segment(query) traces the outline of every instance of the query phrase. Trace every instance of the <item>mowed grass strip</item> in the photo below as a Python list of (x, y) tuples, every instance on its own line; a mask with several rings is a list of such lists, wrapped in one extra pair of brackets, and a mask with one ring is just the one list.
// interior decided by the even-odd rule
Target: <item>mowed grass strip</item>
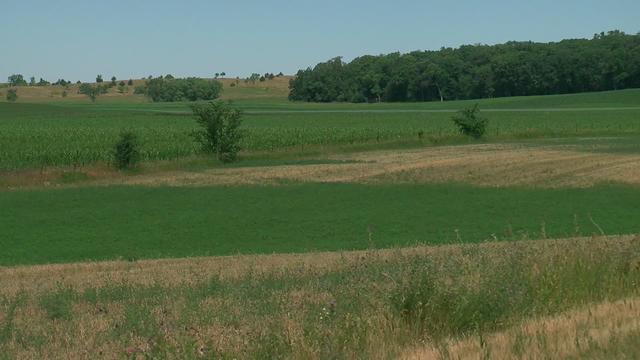
[(285, 253), (363, 249), (373, 246), (383, 248), (411, 245), (418, 243), (433, 244), (483, 241), (489, 239), (518, 239), (600, 234), (601, 230), (608, 234), (638, 233), (640, 191), (634, 188), (619, 186), (602, 186), (586, 189), (481, 188), (464, 185), (388, 185), (328, 184), (291, 184), (287, 186), (250, 186), (194, 188), (137, 187), (84, 188), (0, 193), (0, 265), (77, 262), (89, 260), (161, 258), (260, 253)]

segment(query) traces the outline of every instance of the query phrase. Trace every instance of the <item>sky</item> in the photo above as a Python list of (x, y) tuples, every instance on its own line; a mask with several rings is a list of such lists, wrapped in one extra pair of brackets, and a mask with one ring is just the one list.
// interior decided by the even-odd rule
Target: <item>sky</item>
[(81, 0), (0, 0), (0, 15), (3, 31), (0, 56), (0, 82), (15, 73), (48, 80), (93, 81), (97, 74), (124, 79), (162, 75), (212, 77), (214, 73), (223, 72), (232, 77), (268, 72), (289, 74), (337, 56), (349, 60), (362, 55), (457, 47), (464, 44), (495, 44), (512, 40), (546, 42), (570, 38), (590, 38), (596, 33), (617, 29), (632, 34), (640, 33), (640, 0), (511, 0), (457, 1), (397, 0), (393, 1), (335, 0), (312, 1), (308, 0), (246, 0), (224, 1), (187, 0), (179, 1), (151, 0)]

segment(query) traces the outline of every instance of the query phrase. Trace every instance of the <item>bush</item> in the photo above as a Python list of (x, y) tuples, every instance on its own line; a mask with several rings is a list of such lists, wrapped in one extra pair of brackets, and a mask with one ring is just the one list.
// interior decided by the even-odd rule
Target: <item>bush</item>
[(9, 89), (6, 95), (6, 100), (9, 102), (13, 102), (17, 101), (18, 98), (17, 91), (16, 89)]
[(218, 98), (222, 89), (222, 85), (219, 81), (214, 81), (197, 78), (175, 79), (167, 77), (163, 78), (156, 78), (147, 81), (145, 90), (145, 94), (151, 98), (155, 102), (197, 101), (198, 100), (214, 100)]
[(138, 142), (137, 137), (133, 132), (123, 132), (120, 136), (119, 140), (115, 146), (114, 151), (114, 164), (117, 169), (121, 170), (131, 168), (138, 162), (139, 158)]
[(472, 106), (459, 111), (458, 115), (454, 116), (452, 120), (459, 129), (460, 133), (471, 137), (475, 139), (479, 139), (485, 134), (489, 119), (479, 116), (480, 112), (479, 105), (477, 104)]
[(240, 127), (242, 122), (241, 119), (242, 114), (239, 110), (232, 108), (229, 104), (221, 102), (211, 102), (207, 104), (196, 104), (191, 107), (198, 123), (203, 129), (194, 133), (196, 140), (201, 144), (203, 151), (210, 153), (216, 153), (219, 160), (226, 163), (235, 161), (240, 148), (240, 143), (243, 133)]
[(92, 102), (95, 102), (97, 97), (101, 94), (103, 93), (103, 87), (99, 85), (97, 86), (92, 85), (87, 83), (83, 83), (79, 88), (78, 92), (85, 95), (89, 97)]

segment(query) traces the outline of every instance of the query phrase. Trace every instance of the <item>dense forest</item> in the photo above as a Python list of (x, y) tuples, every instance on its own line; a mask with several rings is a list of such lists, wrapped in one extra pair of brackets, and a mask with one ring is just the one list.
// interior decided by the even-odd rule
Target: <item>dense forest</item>
[(436, 101), (514, 96), (558, 94), (610, 90), (640, 87), (640, 35), (629, 35), (619, 31), (595, 34), (592, 39), (574, 39), (551, 43), (513, 42), (496, 45), (467, 45), (456, 48), (443, 48), (438, 51), (418, 51), (405, 54), (396, 53), (376, 56), (363, 56), (346, 63), (339, 57), (298, 72), (296, 77), (290, 81), (290, 99), (297, 101), (322, 102), (367, 102)]

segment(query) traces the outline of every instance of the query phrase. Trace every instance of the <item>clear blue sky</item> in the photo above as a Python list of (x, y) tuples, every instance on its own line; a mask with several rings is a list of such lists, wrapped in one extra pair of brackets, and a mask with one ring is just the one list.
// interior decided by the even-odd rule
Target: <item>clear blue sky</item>
[(251, 0), (221, 1), (110, 0), (106, 1), (68, 0), (0, 0), (0, 15), (2, 19), (2, 55), (0, 59), (0, 81), (6, 81), (7, 76), (14, 73), (45, 78), (90, 81), (99, 73), (108, 79), (113, 75), (123, 79), (170, 73), (177, 76), (208, 76), (223, 71), (230, 75), (243, 77), (253, 72), (283, 72), (288, 74), (336, 56), (342, 56), (348, 60), (360, 55), (449, 47), (477, 43), (493, 44), (513, 40), (554, 41), (566, 38), (590, 38), (594, 33), (616, 29), (635, 34), (640, 31), (640, 0), (525, 0), (445, 1), (407, 0), (385, 1), (361, 0), (288, 1), (280, 0), (265, 1)]

